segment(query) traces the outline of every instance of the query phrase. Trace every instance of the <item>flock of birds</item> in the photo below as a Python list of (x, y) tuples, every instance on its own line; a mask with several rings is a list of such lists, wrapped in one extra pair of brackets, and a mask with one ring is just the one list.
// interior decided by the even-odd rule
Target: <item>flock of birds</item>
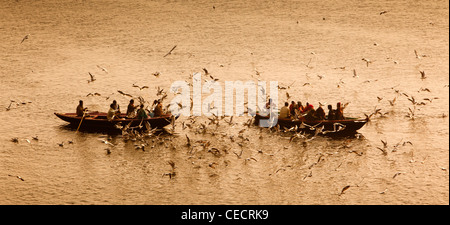
[[(197, 121), (197, 117), (192, 116), (181, 122), (181, 130), (189, 129), (188, 134), (182, 135), (176, 131), (176, 120), (172, 118), (171, 127), (163, 130), (153, 129), (147, 121), (131, 128), (130, 124), (118, 125), (117, 128), (121, 130), (124, 143), (132, 141), (136, 150), (145, 152), (148, 148), (152, 149), (158, 146), (174, 149), (185, 148), (189, 159), (202, 158), (198, 154), (210, 154), (218, 158), (222, 158), (231, 153), (235, 155), (237, 160), (241, 160), (246, 165), (251, 162), (258, 162), (257, 155), (266, 155), (273, 157), (275, 153), (266, 153), (259, 149), (255, 155), (250, 154), (247, 158), (242, 156), (249, 143), (255, 143), (264, 138), (263, 128), (259, 128), (259, 136), (244, 135), (251, 127), (254, 118), (250, 118), (241, 124), (233, 121), (233, 117), (217, 116), (213, 116), (202, 122)], [(296, 131), (298, 127), (282, 129), (278, 126), (267, 129), (270, 134), (276, 133), (283, 138), (288, 139), (290, 143), (300, 140), (300, 146), (307, 147), (309, 142), (315, 139), (319, 134), (323, 133), (323, 127), (309, 127), (315, 133), (311, 134)], [(389, 88), (394, 91), (395, 97), (387, 100), (391, 106), (395, 106), (399, 98), (405, 97), (411, 104), (405, 116), (413, 120), (416, 118), (416, 112), (420, 107), (431, 103), (438, 97), (432, 97), (417, 99), (410, 93), (403, 92), (395, 87)], [(391, 152), (396, 152), (401, 147), (414, 144), (414, 143), (402, 140), (390, 146), (386, 140), (381, 140), (382, 147), (374, 147), (381, 151), (382, 155), (386, 156)], [(100, 141), (106, 145), (105, 151), (107, 155), (111, 155), (119, 144), (110, 142), (113, 140), (109, 137)], [(385, 112), (375, 106), (374, 111), (368, 114), (364, 113), (366, 119), (370, 120), (376, 116), (385, 117), (389, 115), (389, 111)], [(176, 164), (172, 159), (167, 162), (171, 169), (161, 175), (173, 179), (176, 175)], [(120, 90), (116, 90), (121, 95), (139, 100), (141, 104), (147, 103), (147, 107), (151, 104), (141, 96), (136, 97)], [(214, 137), (221, 143), (230, 143), (223, 146), (217, 146), (208, 138), (193, 139), (191, 135)], [(284, 90), (288, 101), (292, 96), (286, 91), (294, 85), (295, 81), (288, 85), (278, 85), (278, 90)], [(168, 96), (164, 89), (157, 87), (157, 95), (162, 102)], [(11, 110), (12, 105), (18, 106), (32, 103), (10, 100), (7, 111)], [(362, 181), (355, 185), (345, 185), (337, 195), (341, 196), (351, 187), (358, 187)], [(268, 175), (271, 176), (292, 167), (288, 165), (277, 169)], [(339, 148), (351, 148), (351, 140), (345, 139)], [(325, 155), (320, 154), (319, 158), (308, 167), (308, 170), (322, 161)], [(207, 163), (208, 167), (215, 169), (222, 163), (214, 161)], [(38, 136), (24, 139), (28, 144), (39, 141)], [(93, 73), (88, 72), (89, 78), (86, 82), (91, 83), (97, 80)], [(205, 67), (202, 71), (213, 81), (217, 81)], [(57, 143), (58, 146), (63, 148), (66, 144), (75, 144), (72, 140)], [(231, 134), (222, 130), (232, 130), (238, 126), (242, 126), (237, 133)], [(376, 62), (367, 58), (362, 58), (367, 67)], [(419, 59), (430, 56), (414, 51), (415, 57)], [(175, 44), (163, 57), (170, 56), (177, 47)], [(133, 84), (132, 87), (137, 88), (141, 91), (150, 87)], [(425, 72), (421, 70), (418, 75), (423, 80), (428, 78)], [(430, 88), (421, 88), (416, 92), (431, 92)], [(341, 78), (336, 86), (339, 88), (346, 83)], [(103, 96), (99, 93), (87, 93), (86, 97), (93, 96)], [(185, 137), (185, 142), (181, 146), (174, 140), (179, 140)], [(348, 153), (355, 153), (360, 157), (363, 153), (351, 149)], [(21, 44), (30, 38), (30, 33), (22, 38)], [(97, 64), (97, 66), (102, 72), (108, 73), (107, 69)], [(305, 66), (311, 70), (312, 57)], [(313, 175), (311, 170), (304, 176), (303, 180)], [(15, 137), (10, 140), (17, 144), (21, 138)], [(226, 167), (232, 162), (224, 158), (223, 162)], [(376, 96), (378, 102), (385, 101), (385, 97)], [(259, 78), (262, 73), (255, 68), (255, 75)], [(353, 69), (353, 78), (359, 78), (357, 71)], [(19, 179), (25, 181), (22, 177), (14, 175), (7, 175)], [(154, 72), (153, 77), (160, 77), (160, 72)], [(396, 172), (392, 178), (396, 177), (405, 172)], [(316, 75), (321, 81), (326, 75)], [(335, 69), (345, 70), (347, 67), (336, 67)], [(218, 130), (227, 125), (230, 129)], [(310, 81), (305, 83), (301, 86), (311, 85)], [(388, 189), (384, 189), (380, 194), (385, 194)], [(193, 160), (192, 164), (197, 168), (199, 167)], [(381, 11), (380, 16), (389, 12)], [(363, 83), (369, 83), (374, 81), (367, 80)], [(303, 128), (309, 125), (302, 124)], [(338, 126), (335, 131), (342, 128)], [(111, 98), (107, 95), (106, 99)]]
[[(197, 135), (213, 137), (224, 142), (235, 143), (238, 151), (232, 150), (234, 146), (220, 147), (214, 145), (210, 138), (194, 140), (187, 134), (183, 136), (187, 139), (181, 147), (185, 147), (189, 159), (195, 158), (197, 154), (211, 154), (217, 158), (222, 158), (231, 153), (235, 155), (237, 160), (241, 160), (245, 166), (250, 162), (258, 162), (257, 156), (253, 155), (243, 157), (244, 148), (250, 143), (254, 143), (263, 139), (263, 128), (261, 128), (257, 140), (250, 140), (254, 137), (244, 135), (253, 123), (253, 116), (241, 124), (233, 121), (233, 117), (218, 116), (214, 115), (203, 122), (198, 122), (196, 117), (192, 116), (181, 122), (181, 130), (190, 129), (187, 133)], [(160, 146), (171, 149), (180, 149), (180, 145), (173, 141), (179, 139), (180, 135), (176, 131), (176, 122), (172, 119), (170, 128), (162, 130), (152, 129), (148, 122), (142, 123), (135, 127), (130, 127), (130, 124), (118, 125), (117, 128), (121, 130), (124, 142), (132, 141), (136, 150), (144, 151)], [(299, 127), (282, 129), (278, 126), (267, 129), (270, 134), (276, 133), (288, 139), (289, 143), (298, 142), (303, 147), (307, 147), (309, 142), (313, 140), (320, 134), (326, 134), (322, 127), (303, 124)], [(392, 99), (387, 100), (391, 106), (395, 106), (398, 98), (404, 97), (413, 104), (408, 109), (407, 118), (415, 119), (417, 107), (432, 103), (437, 97), (417, 99), (411, 94), (401, 91), (394, 86), (390, 88), (397, 95)], [(414, 145), (409, 141), (401, 141), (390, 147), (385, 140), (381, 140), (383, 147), (374, 147), (381, 151), (382, 155), (386, 155), (390, 152), (396, 152), (401, 146)], [(108, 138), (99, 140), (106, 145), (105, 154), (110, 156), (118, 145), (111, 142), (110, 135)], [(364, 114), (367, 120), (371, 120), (374, 116), (385, 117), (390, 114), (375, 106), (374, 111), (369, 114)], [(172, 159), (166, 162), (172, 170), (162, 173), (162, 177), (167, 176), (170, 180), (176, 176), (175, 163)], [(232, 128), (239, 125), (243, 126), (236, 135), (218, 131), (219, 127), (228, 126)], [(136, 99), (142, 104), (151, 105), (141, 96), (136, 97), (117, 89), (118, 94), (131, 98)], [(284, 90), (288, 101), (292, 96), (286, 91), (294, 85), (295, 81), (285, 86), (279, 85), (278, 90)], [(311, 168), (323, 160), (322, 153), (317, 161), (308, 166), (309, 172), (304, 176), (303, 180), (312, 176)], [(162, 87), (157, 87), (157, 94), (161, 102), (168, 96)], [(219, 81), (204, 67), (203, 72), (210, 80), (205, 79), (205, 82)], [(288, 165), (277, 169), (268, 176), (272, 176), (293, 166)], [(220, 166), (219, 161), (207, 162), (208, 167), (214, 169)], [(14, 102), (17, 106), (32, 102), (19, 102), (12, 100), (6, 109), (10, 110)], [(337, 194), (340, 196), (351, 187), (358, 187), (358, 185), (347, 185)], [(67, 144), (74, 144), (73, 140), (57, 143), (58, 146), (63, 148)], [(309, 127), (314, 133), (299, 132), (297, 128), (304, 128)], [(137, 88), (141, 91), (150, 87), (133, 84), (132, 87)], [(267, 155), (273, 157), (275, 153), (266, 153), (259, 149), (256, 154)], [(340, 148), (350, 148), (349, 140), (345, 140)], [(96, 81), (95, 76), (89, 71), (89, 83)], [(420, 79), (428, 79), (424, 71), (420, 71)], [(421, 88), (416, 92), (431, 92), (430, 88)], [(349, 153), (356, 153), (359, 157), (364, 153), (360, 151), (350, 150)], [(362, 59), (368, 67), (373, 61), (364, 58)], [(85, 96), (103, 96), (99, 93), (90, 93)], [(223, 164), (227, 166), (232, 162), (224, 158)], [(353, 78), (359, 78), (357, 72), (353, 68)], [(15, 143), (19, 143), (19, 138), (15, 137), (10, 140)], [(415, 50), (416, 58), (427, 57), (427, 55), (419, 55)], [(341, 79), (337, 85), (337, 88), (346, 83)], [(177, 46), (174, 46), (164, 57), (171, 54)], [(96, 66), (105, 73), (109, 71), (101, 66)], [(377, 96), (377, 101), (381, 102), (386, 98)], [(343, 127), (337, 126), (333, 132), (339, 131)], [(25, 180), (19, 176), (8, 175), (17, 178), (23, 181)], [(26, 143), (32, 144), (29, 138), (25, 138)], [(260, 72), (255, 69), (256, 76), (260, 77)], [(318, 75), (318, 79), (325, 79), (324, 75)], [(38, 137), (34, 136), (31, 140), (38, 141)], [(161, 73), (157, 72), (153, 76), (159, 77)], [(393, 178), (403, 173), (398, 171)], [(201, 166), (193, 163), (196, 169)], [(335, 69), (345, 69), (345, 67), (338, 67)], [(302, 86), (312, 85), (308, 82)], [(386, 193), (384, 189), (380, 194)], [(310, 62), (305, 66), (309, 67)], [(320, 106), (325, 105), (319, 102)], [(192, 86), (189, 79), (188, 83)], [(109, 99), (111, 95), (105, 98)]]

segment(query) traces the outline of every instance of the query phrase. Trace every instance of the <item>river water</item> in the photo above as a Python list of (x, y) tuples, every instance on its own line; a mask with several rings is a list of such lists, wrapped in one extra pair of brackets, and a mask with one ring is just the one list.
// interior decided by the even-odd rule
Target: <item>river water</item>
[[(449, 10), (447, 1), (293, 1), (209, 1), (203, 0), (175, 1), (75, 0), (71, 1), (41, 0), (0, 1), (0, 117), (3, 123), (0, 129), (0, 204), (326, 204), (449, 204)], [(286, 99), (287, 91), (293, 100), (318, 104), (350, 103), (345, 110), (346, 116), (363, 117), (378, 108), (384, 115), (373, 116), (356, 137), (340, 138), (317, 137), (306, 142), (300, 139), (289, 142), (290, 134), (273, 132), (253, 126), (243, 131), (242, 138), (237, 137), (250, 117), (233, 117), (234, 126), (220, 120), (219, 126), (209, 125), (205, 133), (197, 132), (200, 123), (210, 122), (206, 116), (198, 117), (192, 127), (183, 129), (183, 122), (191, 124), (191, 120), (182, 115), (176, 122), (175, 135), (162, 134), (159, 140), (148, 137), (145, 151), (135, 149), (134, 145), (142, 142), (125, 141), (121, 135), (79, 132), (66, 128), (66, 123), (55, 116), (53, 112), (74, 112), (80, 98), (90, 110), (106, 111), (113, 98), (125, 109), (129, 98), (119, 94), (117, 90), (152, 101), (156, 98), (157, 86), (168, 90), (173, 81), (186, 80), (195, 72), (202, 72), (204, 68), (223, 85), (225, 81), (278, 81), (279, 85), (290, 88), (278, 90), (280, 108)], [(175, 162), (176, 177), (163, 176), (172, 171), (169, 161)], [(413, 106), (406, 95), (426, 104)], [(383, 148), (382, 140), (387, 142), (387, 155), (376, 147)], [(194, 145), (193, 150), (186, 146), (187, 134)], [(414, 110), (414, 118), (407, 117), (409, 109)], [(219, 156), (207, 151), (217, 147)], [(110, 140), (114, 147), (105, 144), (100, 140)], [(419, 71), (425, 71), (427, 77), (423, 80)], [(133, 84), (150, 88), (138, 90)], [(91, 72), (97, 80), (89, 82)], [(101, 96), (86, 96), (97, 91)], [(201, 144), (208, 141), (211, 145), (204, 148)], [(176, 44), (171, 54), (163, 57)], [(168, 101), (175, 95), (168, 92)], [(17, 136), (18, 144), (10, 141)], [(363, 58), (371, 60), (367, 65)]]

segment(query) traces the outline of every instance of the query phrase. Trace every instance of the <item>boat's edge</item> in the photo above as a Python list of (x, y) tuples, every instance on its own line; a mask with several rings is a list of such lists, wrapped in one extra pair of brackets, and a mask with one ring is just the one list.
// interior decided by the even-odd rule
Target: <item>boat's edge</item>
[[(143, 120), (133, 119), (123, 119), (108, 121), (105, 119), (93, 119), (85, 118), (82, 123), (81, 127), (87, 129), (117, 129), (119, 129), (114, 126), (118, 123), (124, 123), (135, 122), (148, 121), (152, 127), (161, 128), (165, 127), (171, 123), (171, 119), (173, 115), (169, 114), (164, 115), (166, 116), (149, 118)], [(69, 125), (79, 125), (82, 118), (80, 117), (73, 116), (73, 112), (69, 114), (71, 115), (67, 115), (67, 113), (62, 113), (54, 112), (55, 115), (62, 120), (69, 123)], [(174, 116), (175, 121), (179, 116)], [(87, 123), (87, 128), (86, 126)]]
[[(355, 133), (365, 125), (368, 121), (367, 119), (354, 118), (346, 117), (349, 119), (341, 120), (334, 120), (306, 121), (302, 121), (300, 120), (294, 121), (290, 119), (278, 119), (277, 125), (281, 123), (280, 128), (281, 126), (290, 128), (303, 123), (313, 126), (318, 124), (331, 125), (335, 124), (336, 123), (340, 123), (346, 125), (351, 125), (351, 127), (347, 127), (350, 129), (344, 129), (338, 132), (333, 133), (338, 135), (343, 134), (347, 135), (348, 134), (353, 134)], [(267, 116), (262, 116), (257, 113), (258, 114), (255, 114), (254, 124), (258, 126), (259, 126), (259, 121), (262, 119), (269, 119), (269, 117)], [(304, 129), (305, 131), (310, 129)], [(327, 134), (333, 134), (331, 132)]]

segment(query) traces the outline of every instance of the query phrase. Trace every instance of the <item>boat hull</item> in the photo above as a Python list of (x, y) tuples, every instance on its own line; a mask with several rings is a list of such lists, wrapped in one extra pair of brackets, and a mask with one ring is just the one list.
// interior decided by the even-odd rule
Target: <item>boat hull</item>
[(144, 122), (148, 122), (152, 128), (162, 128), (168, 125), (172, 122), (172, 115), (168, 114), (160, 117), (156, 117), (144, 119), (138, 119), (126, 118), (124, 113), (120, 116), (124, 118), (122, 118), (109, 121), (106, 118), (107, 113), (92, 112), (94, 113), (89, 113), (83, 118), (78, 116), (74, 113), (54, 113), (57, 117), (65, 121), (70, 123), (70, 126), (76, 127), (80, 126), (80, 129), (85, 130), (93, 129), (106, 130), (118, 130), (117, 125), (125, 126), (131, 122), (130, 127), (135, 127), (140, 125), (144, 126)]
[[(278, 119), (276, 126), (278, 125), (282, 128), (291, 129), (289, 128), (297, 127), (297, 131), (301, 131), (311, 133), (315, 133), (316, 129), (323, 128), (321, 133), (331, 135), (350, 135), (354, 134), (367, 123), (366, 119), (347, 118), (343, 120), (325, 120), (307, 121), (303, 118), (295, 120), (289, 119)], [(262, 116), (259, 114), (255, 114), (255, 125), (259, 125), (261, 119), (269, 119), (269, 116)]]

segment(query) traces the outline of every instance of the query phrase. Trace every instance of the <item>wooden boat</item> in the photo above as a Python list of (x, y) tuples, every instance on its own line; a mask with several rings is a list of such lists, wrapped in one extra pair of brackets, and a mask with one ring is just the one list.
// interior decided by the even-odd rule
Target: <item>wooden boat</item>
[(97, 112), (91, 112), (87, 113), (82, 122), (81, 121), (82, 117), (76, 115), (76, 113), (54, 113), (57, 117), (65, 121), (70, 123), (71, 126), (77, 127), (81, 124), (80, 129), (99, 129), (114, 130), (118, 130), (120, 125), (125, 126), (131, 122), (130, 127), (133, 127), (141, 125), (145, 127), (145, 122), (149, 122), (151, 128), (162, 128), (172, 123), (172, 119), (177, 119), (177, 117), (172, 117), (171, 113), (163, 116), (144, 119), (126, 118), (126, 114), (121, 114), (121, 118), (110, 121), (107, 120), (107, 113)]
[[(277, 124), (274, 126), (278, 125), (282, 128), (288, 129), (293, 128), (297, 126), (297, 131), (301, 131), (313, 133), (318, 129), (322, 129), (322, 134), (337, 135), (349, 135), (354, 134), (367, 123), (367, 119), (362, 119), (347, 117), (343, 120), (321, 120), (307, 121), (303, 117), (295, 120), (291, 119), (278, 119)], [(258, 112), (255, 116), (255, 125), (259, 125), (261, 119), (269, 119), (269, 116), (261, 116)]]

